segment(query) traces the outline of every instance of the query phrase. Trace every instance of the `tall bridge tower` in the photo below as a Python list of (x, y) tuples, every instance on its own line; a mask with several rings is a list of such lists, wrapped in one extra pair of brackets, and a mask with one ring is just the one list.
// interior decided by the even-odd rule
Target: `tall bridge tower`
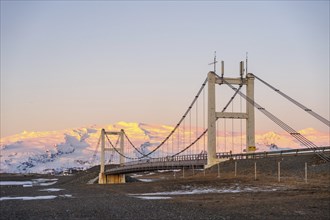
[[(244, 69), (243, 62), (241, 62), (240, 67), (240, 77), (236, 78), (230, 78), (224, 77), (223, 62), (222, 65), (222, 73), (220, 77), (212, 71), (208, 73), (208, 122), (207, 159), (207, 166), (205, 167), (210, 167), (214, 165), (219, 162), (216, 156), (216, 120), (219, 118), (241, 119), (246, 119), (246, 152), (252, 152), (256, 150), (255, 143), (255, 116), (254, 107), (252, 103), (254, 102), (254, 74), (248, 73), (244, 78)], [(246, 86), (246, 95), (250, 102), (246, 102), (246, 112), (216, 112), (216, 87), (215, 89), (216, 84), (220, 85), (225, 84), (235, 85)]]

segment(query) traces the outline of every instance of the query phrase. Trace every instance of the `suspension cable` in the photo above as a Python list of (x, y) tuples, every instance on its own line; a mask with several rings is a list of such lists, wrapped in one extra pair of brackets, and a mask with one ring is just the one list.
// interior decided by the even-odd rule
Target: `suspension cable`
[[(286, 131), (297, 140), (301, 143), (307, 147), (311, 149), (322, 159), (328, 162), (330, 162), (330, 157), (325, 154), (321, 152), (318, 152), (318, 146), (316, 145), (306, 138), (289, 126), (282, 121), (274, 115), (272, 114), (264, 108), (262, 107), (253, 100), (242, 93), (242, 92), (238, 92), (238, 94), (255, 107), (268, 117), (270, 119)], [(226, 84), (235, 91), (238, 89), (236, 88), (223, 79), (223, 82)], [(215, 75), (220, 78), (221, 77), (216, 74)]]
[(124, 130), (124, 135), (125, 137), (133, 148), (140, 154), (143, 156), (145, 156), (145, 154), (143, 153), (137, 148), (135, 146), (132, 142), (127, 135), (125, 131)]
[(192, 146), (199, 140), (207, 133), (208, 129), (205, 129), (203, 133), (189, 145), (185, 148), (177, 153), (172, 155), (171, 157), (174, 157), (180, 154), (188, 149)]
[(95, 160), (96, 155), (98, 151), (98, 147), (99, 149), (101, 139), (101, 135), (100, 135), (95, 149), (93, 155), (93, 156), (90, 163), (93, 164)]
[(323, 117), (318, 114), (300, 103), (287, 95), (274, 87), (260, 78), (253, 74), (252, 74), (254, 77), (270, 88), (285, 98), (299, 107), (305, 111), (310, 114), (317, 119), (328, 126), (329, 128), (330, 126), (330, 121)]
[(113, 149), (121, 156), (127, 159), (134, 160), (143, 158), (145, 156), (139, 157), (134, 157), (136, 158), (126, 156), (119, 151), (117, 149), (112, 143), (107, 134), (105, 134), (106, 138), (107, 138), (108, 142)]
[(141, 157), (146, 157), (153, 153), (161, 147), (165, 142), (169, 140), (169, 139), (177, 129), (185, 118), (186, 118), (187, 115), (191, 110), (205, 86), (207, 81), (207, 78), (206, 78), (203, 83), (201, 87), (195, 97), (190, 105), (180, 120), (170, 133), (158, 146), (148, 153)]

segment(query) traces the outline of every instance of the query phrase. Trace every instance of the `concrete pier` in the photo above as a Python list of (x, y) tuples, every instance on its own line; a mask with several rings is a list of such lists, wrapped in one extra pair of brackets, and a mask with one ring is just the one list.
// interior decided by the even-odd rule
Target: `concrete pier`
[(99, 179), (98, 183), (101, 184), (112, 184), (123, 183), (127, 182), (125, 180), (125, 174), (111, 174), (99, 173)]

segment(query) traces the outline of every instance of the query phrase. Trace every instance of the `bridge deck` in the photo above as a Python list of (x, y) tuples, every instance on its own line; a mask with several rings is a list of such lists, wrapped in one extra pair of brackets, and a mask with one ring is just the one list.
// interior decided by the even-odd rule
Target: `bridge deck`
[[(195, 154), (193, 155), (185, 155), (173, 157), (166, 157), (146, 159), (135, 161), (128, 162), (118, 167), (106, 170), (104, 174), (125, 174), (139, 172), (159, 170), (166, 170), (188, 168), (194, 166), (194, 168), (203, 168), (207, 163), (207, 154)], [(288, 155), (311, 154), (315, 154), (316, 152), (308, 148), (301, 149), (296, 149), (277, 151), (266, 152), (248, 153), (237, 154), (225, 153), (217, 153), (217, 159), (254, 159), (268, 157), (279, 157)], [(317, 152), (322, 152), (328, 154), (330, 153), (330, 146), (325, 147), (319, 147)]]
[(186, 168), (194, 166), (196, 168), (203, 168), (207, 161), (206, 159), (200, 159), (202, 160), (172, 161), (155, 162), (149, 161), (145, 161), (144, 163), (140, 163), (122, 166), (108, 170), (105, 171), (106, 174), (124, 174), (131, 173), (148, 171), (161, 170), (182, 169), (184, 167)]

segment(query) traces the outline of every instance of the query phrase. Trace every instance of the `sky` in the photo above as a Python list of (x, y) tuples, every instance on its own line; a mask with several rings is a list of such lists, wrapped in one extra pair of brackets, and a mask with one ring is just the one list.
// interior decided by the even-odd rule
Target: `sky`
[[(106, 124), (120, 121), (175, 125), (188, 107), (207, 75), (213, 68), (209, 63), (213, 61), (214, 51), (217, 51), (217, 60), (225, 60), (225, 77), (239, 77), (239, 61), (244, 60), (247, 52), (249, 57), (248, 70), (329, 120), (329, 1), (128, 1), (5, 1), (1, 0), (1, 138), (25, 131), (47, 131), (94, 124)], [(311, 127), (321, 131), (329, 131), (328, 127), (285, 100), (264, 86), (259, 82), (255, 82), (255, 100), (261, 105), (297, 130)], [(279, 128), (261, 114), (256, 112), (256, 130), (278, 130)], [(224, 92), (230, 97), (232, 91), (218, 89), (217, 100), (222, 98)]]

